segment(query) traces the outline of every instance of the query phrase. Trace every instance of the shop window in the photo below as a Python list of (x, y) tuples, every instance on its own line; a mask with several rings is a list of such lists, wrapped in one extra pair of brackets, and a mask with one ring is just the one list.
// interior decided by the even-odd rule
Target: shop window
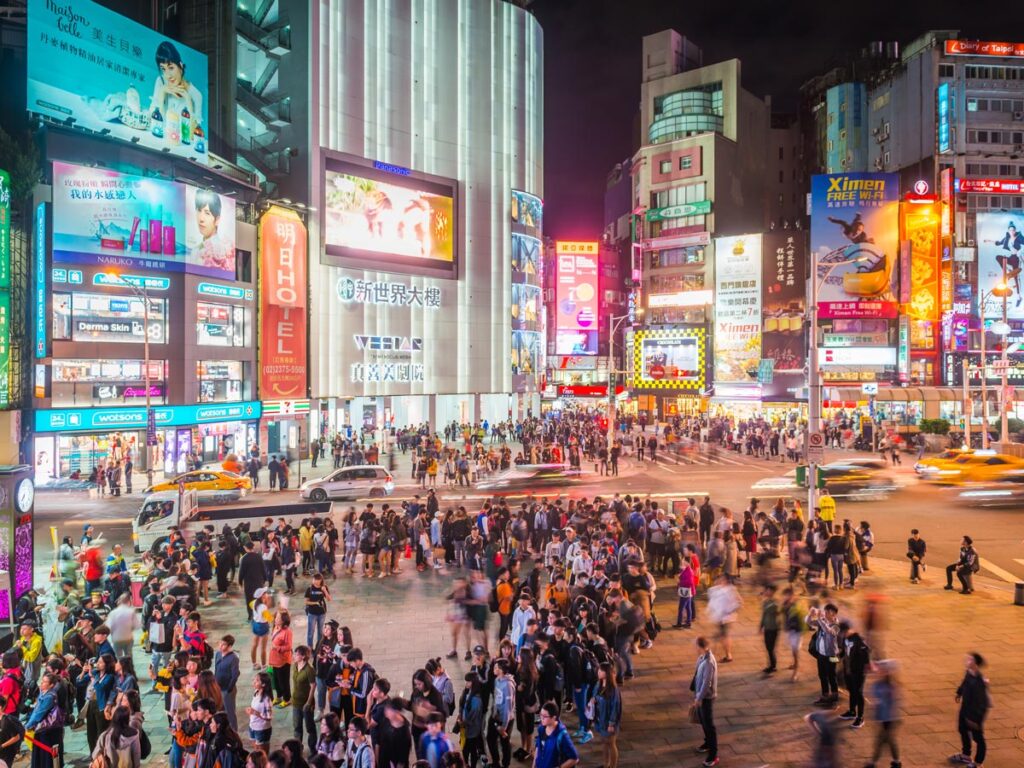
[(199, 388), (197, 401), (205, 403), (216, 402), (234, 402), (252, 398), (251, 363), (242, 361), (226, 360), (197, 361), (197, 377)]
[(242, 306), (204, 302), (197, 302), (197, 345), (240, 347), (245, 346), (251, 333), (249, 328), (251, 324), (251, 309)]
[[(166, 300), (149, 297), (148, 327), (145, 331), (146, 311), (142, 297), (109, 294), (75, 293), (71, 294), (71, 338), (75, 341), (97, 341), (121, 343), (142, 343), (146, 333), (151, 343), (162, 344), (167, 341)], [(55, 326), (58, 313), (55, 306)]]
[(72, 336), (72, 325), (71, 294), (67, 293), (54, 293), (52, 298), (53, 312), (53, 317), (52, 338), (55, 340), (70, 340)]
[(251, 252), (243, 250), (236, 250), (235, 267), (236, 273), (235, 278), (237, 282), (252, 283), (252, 256)]

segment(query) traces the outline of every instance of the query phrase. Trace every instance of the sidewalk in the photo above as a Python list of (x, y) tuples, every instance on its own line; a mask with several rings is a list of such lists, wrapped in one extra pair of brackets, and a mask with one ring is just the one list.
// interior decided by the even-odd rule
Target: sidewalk
[[(933, 568), (920, 585), (910, 585), (904, 563), (871, 559), (872, 572), (861, 579), (858, 589), (834, 594), (842, 615), (859, 626), (868, 593), (885, 596), (890, 628), (884, 639), (887, 655), (900, 661), (902, 727), (900, 740), (906, 766), (938, 766), (959, 747), (953, 693), (962, 676), (964, 652), (975, 650), (987, 657), (994, 706), (986, 726), (991, 768), (1024, 764), (1024, 745), (1015, 734), (1024, 719), (1024, 666), (1019, 659), (1019, 639), (1024, 632), (1024, 609), (1012, 606), (1012, 594), (981, 578), (976, 593), (969, 597), (941, 590), (944, 573)], [(756, 569), (744, 570), (744, 605), (733, 631), (735, 663), (721, 665), (716, 715), (723, 767), (806, 766), (812, 737), (802, 719), (819, 693), (811, 656), (801, 651), (801, 679), (794, 685), (784, 671), (765, 681), (759, 672), (766, 661), (757, 628), (761, 599), (751, 591)], [(403, 575), (385, 580), (341, 577), (331, 585), (334, 598), (328, 615), (351, 628), (355, 641), (378, 672), (390, 680), (394, 694), (408, 695), (412, 673), (428, 659), (450, 650), (444, 596), (451, 585), (452, 573), (418, 573), (406, 562)], [(693, 749), (701, 740), (700, 728), (684, 722), (695, 655), (693, 641), (698, 633), (714, 635), (705, 617), (706, 598), (699, 596), (695, 630), (671, 630), (675, 612), (674, 586), (663, 582), (656, 611), (665, 629), (653, 648), (633, 658), (638, 677), (624, 688), (624, 724), (620, 744), (622, 768), (700, 765)], [(237, 587), (230, 597), (201, 612), (212, 640), (229, 631), (235, 633), (243, 670), (237, 699), (242, 710), (251, 692), (250, 640)], [(155, 750), (147, 765), (167, 765), (162, 754), (169, 744), (161, 695), (143, 695), (147, 728)], [(843, 726), (843, 765), (860, 766), (869, 758), (874, 728), (870, 700), (867, 727), (857, 732)], [(291, 711), (276, 710), (273, 746), (291, 736)], [(83, 732), (66, 733), (68, 758), (85, 758), (86, 740)], [(300, 598), (292, 598), (295, 644), (306, 641)], [(586, 765), (601, 761), (598, 740), (580, 749)], [(450, 663), (448, 673), (457, 682), (467, 669), (461, 659)], [(144, 682), (147, 660), (137, 647), (134, 660)], [(780, 639), (780, 667), (790, 663)], [(497, 625), (492, 619), (488, 630), (492, 639)], [(575, 728), (575, 714), (565, 718)]]

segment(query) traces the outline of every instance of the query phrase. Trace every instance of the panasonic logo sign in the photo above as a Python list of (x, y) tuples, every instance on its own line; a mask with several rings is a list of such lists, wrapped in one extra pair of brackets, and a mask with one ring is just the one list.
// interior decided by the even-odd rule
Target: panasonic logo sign
[(423, 352), (423, 340), (419, 337), (387, 336), (357, 335), (353, 336), (357, 349), (365, 351), (388, 351)]

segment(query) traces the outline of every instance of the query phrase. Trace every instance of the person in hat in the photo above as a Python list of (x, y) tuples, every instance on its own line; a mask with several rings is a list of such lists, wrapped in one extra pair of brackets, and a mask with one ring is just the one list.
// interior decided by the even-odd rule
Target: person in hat
[(34, 684), (38, 679), (42, 664), (43, 637), (37, 630), (37, 625), (34, 619), (24, 620), (19, 629), (19, 636), (16, 646), (21, 654), (25, 684)]

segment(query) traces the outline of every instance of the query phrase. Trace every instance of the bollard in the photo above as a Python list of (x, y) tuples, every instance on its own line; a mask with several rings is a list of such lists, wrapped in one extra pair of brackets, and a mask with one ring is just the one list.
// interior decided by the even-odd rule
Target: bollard
[(1024, 606), (1024, 582), (1018, 582), (1015, 584), (1014, 597), (1014, 605), (1019, 606)]

